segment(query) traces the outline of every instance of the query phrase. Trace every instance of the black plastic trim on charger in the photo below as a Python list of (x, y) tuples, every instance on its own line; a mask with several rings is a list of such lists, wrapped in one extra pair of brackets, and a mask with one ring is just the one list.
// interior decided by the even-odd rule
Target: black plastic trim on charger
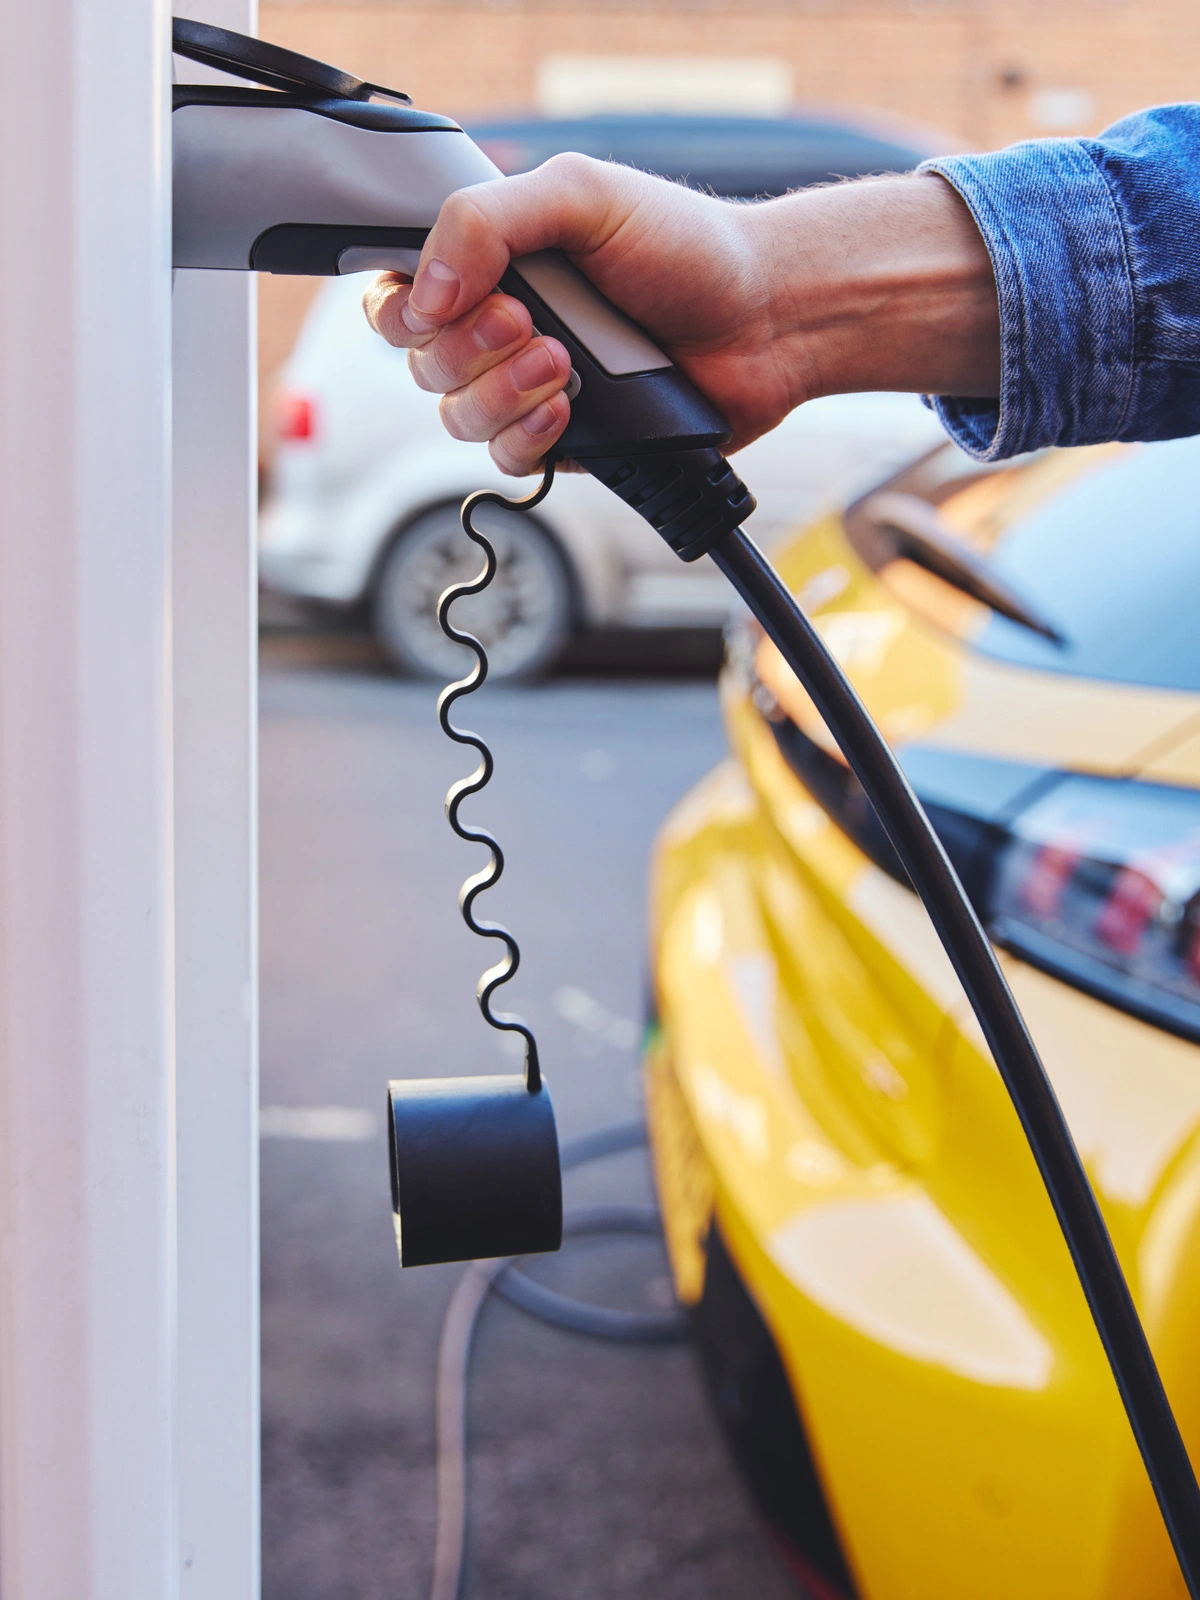
[(250, 253), (250, 270), (283, 275), (337, 276), (339, 258), (345, 250), (355, 247), (421, 249), (428, 235), (429, 228), (395, 228), (346, 225), (278, 224), (266, 230), (254, 241)]
[(714, 1222), (707, 1238), (704, 1288), (693, 1313), (693, 1332), (710, 1398), (729, 1447), (759, 1509), (773, 1533), (793, 1556), (802, 1582), (807, 1568), (812, 1600), (856, 1600), (856, 1593), (798, 1407), (775, 1342)]
[(391, 103), (364, 101), (334, 96), (315, 96), (294, 91), (282, 91), (227, 85), (178, 84), (173, 86), (172, 109), (176, 111), (189, 106), (212, 106), (302, 110), (353, 126), (384, 133), (441, 132), (463, 133), (461, 127), (451, 119), (438, 114)]
[(757, 503), (716, 447), (669, 449), (621, 457), (582, 457), (581, 464), (643, 517), (685, 563), (697, 560), (750, 516)]
[(173, 17), (172, 52), (186, 58), (271, 88), (366, 101), (374, 92), (407, 102), (410, 98), (403, 92), (365, 81), (330, 64), (249, 35), (193, 19)]

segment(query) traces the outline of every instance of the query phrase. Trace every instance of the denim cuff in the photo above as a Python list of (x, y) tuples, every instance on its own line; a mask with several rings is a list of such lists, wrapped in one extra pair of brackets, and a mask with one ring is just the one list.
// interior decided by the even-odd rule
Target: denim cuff
[(933, 159), (917, 170), (939, 174), (955, 188), (970, 210), (988, 247), (997, 285), (1001, 328), (1001, 390), (999, 400), (930, 396), (930, 402), (955, 442), (980, 461), (997, 461), (1047, 446), (1091, 443), (1118, 437), (1131, 403), (1134, 377), (1135, 300), (1124, 233), (1114, 196), (1083, 140), (1032, 140), (995, 153)]

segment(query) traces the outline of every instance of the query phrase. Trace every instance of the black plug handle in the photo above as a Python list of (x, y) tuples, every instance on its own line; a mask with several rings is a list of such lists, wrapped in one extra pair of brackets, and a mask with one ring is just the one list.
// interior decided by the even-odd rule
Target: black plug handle
[[(696, 560), (752, 513), (756, 502), (719, 451), (731, 435), (726, 419), (644, 332), (611, 306), (559, 252), (546, 251), (511, 262), (498, 287), (527, 306), (536, 330), (562, 342), (572, 362), (570, 422), (550, 454), (578, 462), (640, 514), (685, 562)], [(249, 264), (259, 271), (329, 275), (365, 270), (415, 272), (429, 229), (287, 224), (268, 229), (254, 244)]]

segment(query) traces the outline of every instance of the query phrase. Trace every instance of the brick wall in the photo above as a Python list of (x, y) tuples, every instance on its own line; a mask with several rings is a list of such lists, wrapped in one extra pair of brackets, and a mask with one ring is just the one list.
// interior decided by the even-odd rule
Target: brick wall
[[(965, 145), (986, 148), (1053, 131), (1093, 132), (1137, 106), (1200, 97), (1200, 4), (1195, 0), (798, 0), (620, 0), (424, 0), (261, 0), (260, 31), (264, 37), (412, 93), (418, 104), (461, 116), (526, 109), (533, 103), (536, 63), (551, 52), (663, 56), (778, 56), (790, 63), (798, 100), (891, 113), (940, 128)], [(313, 290), (308, 282), (263, 278), (260, 287), (260, 366), (267, 382), (286, 353)]]

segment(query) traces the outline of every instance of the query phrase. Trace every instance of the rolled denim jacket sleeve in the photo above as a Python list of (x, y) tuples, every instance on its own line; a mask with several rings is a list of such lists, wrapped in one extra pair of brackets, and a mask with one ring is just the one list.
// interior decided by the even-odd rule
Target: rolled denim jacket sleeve
[(1097, 138), (1031, 140), (991, 154), (934, 159), (921, 167), (948, 180), (969, 207), (989, 249), (998, 289), (1001, 329), (1001, 390), (999, 401), (935, 396), (930, 401), (954, 439), (978, 460), (998, 460), (1048, 445), (1078, 445), (1115, 440), (1153, 440), (1200, 433), (1200, 103), (1151, 108), (1116, 123)]

